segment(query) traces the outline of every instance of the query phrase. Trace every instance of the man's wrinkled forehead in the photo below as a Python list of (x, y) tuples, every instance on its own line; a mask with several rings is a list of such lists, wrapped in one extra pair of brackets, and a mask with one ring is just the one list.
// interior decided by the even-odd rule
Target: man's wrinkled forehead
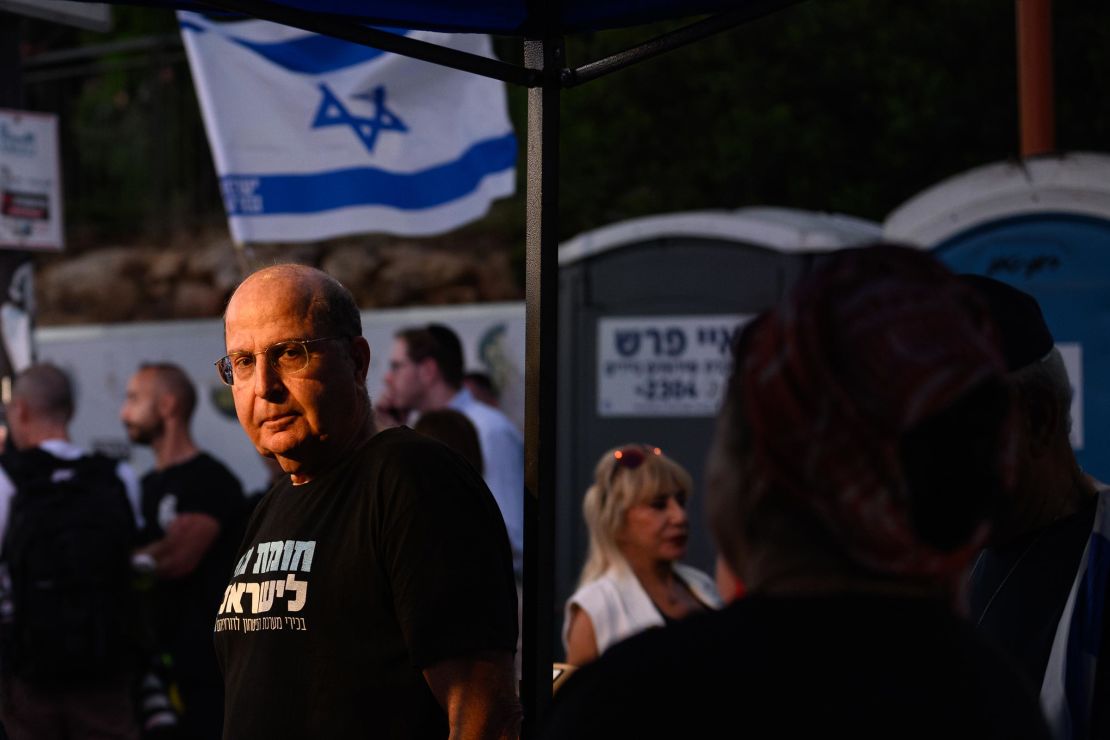
[(319, 288), (304, 276), (289, 272), (273, 270), (252, 274), (236, 290), (229, 301), (224, 318), (224, 337), (226, 345), (229, 328), (254, 330), (276, 320), (289, 320), (299, 322), (310, 319), (314, 325), (317, 313)]

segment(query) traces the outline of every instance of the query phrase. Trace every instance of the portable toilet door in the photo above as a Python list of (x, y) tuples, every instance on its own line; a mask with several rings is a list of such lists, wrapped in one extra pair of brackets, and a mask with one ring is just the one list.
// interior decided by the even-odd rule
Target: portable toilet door
[(847, 216), (777, 208), (748, 208), (736, 211), (686, 212), (628, 220), (585, 233), (560, 246), (557, 471), (555, 598), (557, 628), (562, 626), (562, 605), (574, 589), (587, 549), (588, 538), (582, 515), (582, 501), (602, 452), (627, 442), (651, 443), (687, 468), (695, 481), (689, 504), (690, 534), (687, 563), (711, 573), (716, 555), (702, 513), (703, 470), (713, 431), (714, 419), (731, 366), (730, 341), (743, 321), (776, 303), (807, 267), (812, 254), (875, 241), (882, 235), (879, 224)]
[(884, 225), (884, 237), (928, 248), (956, 272), (982, 274), (1008, 283), (1036, 297), (1065, 362), (1074, 390), (1072, 405), (1072, 442), (1083, 469), (1100, 480), (1110, 480), (1110, 156), (1096, 153), (1071, 153), (987, 165), (948, 179), (914, 197), (890, 214)]

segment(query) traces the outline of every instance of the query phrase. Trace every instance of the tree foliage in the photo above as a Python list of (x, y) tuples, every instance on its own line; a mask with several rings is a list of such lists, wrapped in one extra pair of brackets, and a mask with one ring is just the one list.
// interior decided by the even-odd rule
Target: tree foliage
[[(678, 210), (771, 205), (846, 213), (878, 220), (918, 191), (971, 167), (1019, 155), (1014, 0), (809, 0), (712, 38), (564, 92), (562, 110), (560, 234), (563, 238), (625, 218)], [(154, 58), (145, 67), (120, 65), (84, 79), (67, 109), (68, 155), (81, 163), (75, 195), (70, 201), (74, 226), (104, 236), (130, 228), (143, 233), (221, 219), (220, 204), (186, 65), (180, 53), (175, 60)], [(1058, 150), (1106, 150), (1110, 119), (1110, 3), (1093, 0), (1057, 0), (1053, 6)], [(483, 237), (520, 246), (523, 240), (526, 90), (510, 89), (511, 112), (522, 144), (518, 195), (497, 205), (489, 216), (459, 232), (459, 238)], [(567, 58), (573, 66), (619, 51), (679, 25), (673, 23), (579, 35), (567, 39)], [(114, 39), (175, 31), (172, 13), (119, 7)], [(503, 58), (520, 61), (520, 40), (498, 38), (496, 48)], [(105, 43), (102, 35), (84, 34), (72, 43)]]
[[(562, 169), (562, 230), (564, 236), (632, 216), (685, 209), (772, 205), (841, 212), (879, 220), (907, 198), (942, 179), (981, 164), (1019, 155), (1014, 2), (1007, 0), (932, 0), (908, 3), (888, 0), (828, 0), (802, 3), (735, 30), (567, 92), (563, 108)], [(1057, 145), (1060, 150), (1106, 149), (1110, 108), (1108, 41), (1110, 5), (1057, 0), (1055, 7)], [(645, 37), (642, 29), (592, 35), (571, 41), (567, 53), (572, 62), (615, 52)]]

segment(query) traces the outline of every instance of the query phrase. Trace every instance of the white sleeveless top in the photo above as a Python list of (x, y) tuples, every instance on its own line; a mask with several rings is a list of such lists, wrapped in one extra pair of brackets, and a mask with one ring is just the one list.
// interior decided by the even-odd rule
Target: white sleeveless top
[[(596, 638), (599, 655), (613, 644), (651, 627), (664, 625), (663, 617), (631, 570), (622, 565), (611, 567), (599, 578), (581, 587), (566, 601), (562, 635), (564, 648), (566, 649), (572, 606), (580, 607), (590, 617)], [(676, 563), (672, 566), (676, 574), (700, 602), (712, 609), (720, 609), (722, 604), (713, 580), (706, 574), (691, 567)]]

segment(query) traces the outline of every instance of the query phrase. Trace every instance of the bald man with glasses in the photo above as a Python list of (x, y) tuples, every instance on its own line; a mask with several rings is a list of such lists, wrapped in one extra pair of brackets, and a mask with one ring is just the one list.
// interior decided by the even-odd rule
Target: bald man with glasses
[(231, 387), (239, 422), (259, 452), (277, 461), (287, 475), (260, 502), (250, 522), (214, 625), (216, 648), (225, 676), (227, 704), (224, 738), (239, 740), (286, 738), (505, 738), (519, 735), (520, 709), (513, 683), (513, 654), (517, 634), (515, 589), (509, 541), (497, 505), (479, 475), (454, 452), (403, 427), (377, 432), (365, 383), (371, 350), (363, 336), (358, 309), (347, 289), (323, 272), (297, 265), (277, 265), (249, 275), (232, 296), (225, 315), (226, 356), (215, 363), (221, 379)]

